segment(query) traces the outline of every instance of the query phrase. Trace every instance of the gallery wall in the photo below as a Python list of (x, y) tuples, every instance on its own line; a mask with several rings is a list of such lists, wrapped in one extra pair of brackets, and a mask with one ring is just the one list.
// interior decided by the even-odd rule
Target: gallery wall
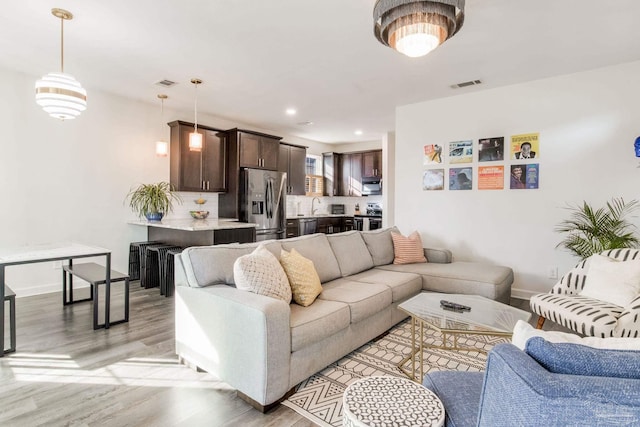
[[(534, 293), (548, 291), (557, 280), (549, 278), (556, 269), (560, 275), (579, 260), (556, 246), (562, 238), (553, 228), (568, 215), (567, 204), (579, 204), (584, 200), (598, 206), (617, 196), (626, 200), (640, 199), (640, 159), (634, 156), (633, 142), (640, 134), (640, 61), (585, 72), (399, 107), (396, 113), (395, 170), (395, 222), (404, 234), (419, 229), (425, 246), (450, 248), (455, 260), (488, 262), (512, 267), (515, 273), (514, 296), (527, 297)], [(473, 190), (450, 191), (445, 177), (445, 190), (423, 191), (422, 184), (423, 170), (434, 167), (423, 165), (423, 146), (430, 144), (447, 144), (452, 141), (473, 140), (475, 149), (479, 139), (504, 136), (506, 149), (511, 135), (539, 132), (539, 189), (509, 190), (509, 167), (518, 161), (508, 159), (503, 161), (483, 163), (479, 165), (505, 165), (505, 190), (477, 190), (477, 150), (471, 167), (474, 171)], [(450, 167), (446, 155), (442, 167), (447, 173)], [(631, 220), (640, 226), (637, 215)]]
[[(34, 83), (38, 77), (0, 69), (0, 88), (4, 98), (0, 106), (3, 134), (0, 143), (0, 195), (3, 207), (0, 211), (1, 236), (0, 249), (73, 241), (112, 249), (113, 268), (123, 272), (127, 271), (129, 242), (146, 240), (146, 228), (127, 224), (135, 216), (124, 202), (125, 196), (133, 185), (169, 179), (169, 158), (155, 157), (155, 142), (160, 136), (160, 106), (156, 99), (144, 103), (105, 93), (88, 87), (88, 109), (76, 120), (61, 121), (50, 117), (34, 102)], [(19, 297), (51, 291), (61, 291), (61, 270), (51, 263), (7, 268), (7, 281)], [(311, 153), (319, 154), (330, 149), (327, 145), (200, 114), (199, 123), (221, 128), (241, 127), (283, 136), (287, 142), (308, 146)], [(192, 121), (193, 111), (177, 111), (171, 108), (171, 92), (163, 113), (167, 122), (178, 119)], [(189, 209), (181, 205), (173, 215), (187, 214)], [(169, 138), (169, 127), (165, 126), (165, 138)], [(215, 195), (208, 201), (215, 204)]]

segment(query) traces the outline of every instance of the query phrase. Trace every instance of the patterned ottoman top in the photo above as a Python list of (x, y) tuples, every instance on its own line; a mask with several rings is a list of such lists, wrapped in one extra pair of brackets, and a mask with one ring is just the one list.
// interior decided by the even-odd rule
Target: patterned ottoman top
[(435, 394), (421, 385), (404, 378), (388, 377), (368, 377), (353, 382), (345, 391), (343, 399), (343, 426), (373, 426), (377, 427), (388, 426), (440, 426), (444, 424), (445, 411), (441, 402)]

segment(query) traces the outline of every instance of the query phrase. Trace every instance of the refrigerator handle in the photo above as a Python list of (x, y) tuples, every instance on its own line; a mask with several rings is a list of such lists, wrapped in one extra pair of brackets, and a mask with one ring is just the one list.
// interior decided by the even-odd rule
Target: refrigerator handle
[(270, 180), (267, 180), (265, 199), (266, 208), (266, 212), (267, 218), (272, 218), (272, 184)]

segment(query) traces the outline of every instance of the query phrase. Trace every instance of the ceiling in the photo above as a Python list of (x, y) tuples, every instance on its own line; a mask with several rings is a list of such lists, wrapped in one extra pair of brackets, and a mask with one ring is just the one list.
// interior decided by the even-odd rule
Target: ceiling
[[(88, 91), (88, 108), (91, 108), (91, 90), (99, 90), (158, 105), (157, 94), (167, 93), (166, 107), (186, 111), (193, 109), (194, 89), (189, 80), (196, 76), (204, 81), (198, 89), (198, 111), (265, 129), (327, 143), (339, 143), (379, 140), (385, 132), (393, 130), (396, 106), (606, 66), (640, 59), (640, 0), (467, 0), (465, 25), (457, 35), (424, 58), (408, 58), (380, 44), (373, 35), (372, 11), (375, 0), (134, 0), (6, 0), (0, 10), (0, 66), (37, 76), (60, 69), (60, 21), (49, 13), (54, 6), (72, 11), (75, 19), (65, 24), (65, 71), (75, 76)], [(483, 85), (453, 90), (450, 85), (479, 78)], [(179, 83), (171, 88), (161, 88), (154, 83), (165, 78)], [(296, 107), (296, 116), (285, 116), (285, 108)], [(362, 135), (354, 135), (356, 129), (362, 130)], [(311, 125), (297, 124), (312, 121)]]

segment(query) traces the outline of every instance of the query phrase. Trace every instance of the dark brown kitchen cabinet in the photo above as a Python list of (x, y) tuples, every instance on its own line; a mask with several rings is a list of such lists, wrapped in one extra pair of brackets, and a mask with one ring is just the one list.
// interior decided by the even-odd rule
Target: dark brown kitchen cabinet
[(349, 231), (354, 230), (354, 217), (343, 217), (342, 220), (341, 231)]
[(297, 219), (287, 219), (286, 222), (286, 238), (298, 237), (300, 235), (299, 226), (299, 220)]
[(198, 126), (198, 133), (203, 134), (203, 146), (201, 151), (191, 151), (189, 147), (189, 134), (194, 132), (194, 124), (181, 121), (175, 121), (168, 124), (171, 128), (170, 151), (170, 181), (177, 191), (208, 192), (227, 192), (227, 135), (225, 131), (205, 126)]
[(382, 150), (375, 150), (375, 151), (362, 152), (362, 178), (382, 178)]
[(317, 232), (322, 233), (329, 234), (338, 233), (342, 231), (342, 225), (343, 221), (342, 217), (322, 217), (317, 219)]
[(305, 173), (306, 147), (305, 147), (281, 143), (279, 149), (278, 171), (287, 173), (287, 184), (286, 193), (289, 195), (305, 195)]
[(278, 170), (278, 160), (280, 148), (279, 137), (255, 133), (244, 131), (236, 130), (238, 145), (239, 143), (239, 166), (242, 167), (263, 169), (270, 170)]
[(340, 155), (341, 171), (341, 190), (339, 195), (346, 196), (355, 196), (357, 197), (362, 196), (362, 153), (344, 153)]
[(341, 180), (340, 177), (341, 168), (340, 161), (340, 154), (332, 152), (322, 153), (323, 159), (323, 190), (325, 196), (337, 196), (341, 194), (340, 189)]

